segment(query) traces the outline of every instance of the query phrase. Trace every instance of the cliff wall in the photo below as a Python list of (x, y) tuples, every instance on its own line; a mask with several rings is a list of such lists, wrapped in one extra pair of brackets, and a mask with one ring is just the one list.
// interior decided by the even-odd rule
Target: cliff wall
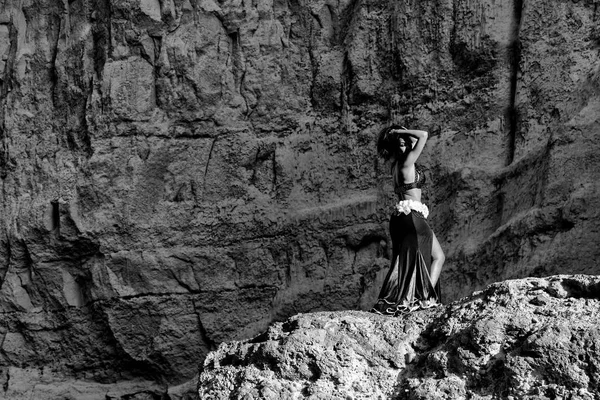
[(0, 7), (0, 197), (0, 318), (2, 386), (7, 394), (53, 386), (58, 394), (77, 386), (82, 394), (114, 388), (114, 398), (138, 391), (137, 384), (175, 398), (194, 390), (198, 362), (221, 342), (252, 337), (274, 322), (304, 311), (366, 309), (373, 303), (389, 262), (388, 214), (393, 201), (388, 167), (375, 157), (374, 142), (378, 130), (391, 120), (431, 133), (422, 161), (431, 182), (425, 198), (432, 209), (430, 221), (448, 256), (442, 279), (445, 299), (454, 300), (499, 279), (566, 273), (598, 274), (598, 212), (600, 79), (598, 13), (595, 1), (403, 1), (359, 0), (348, 1), (78, 0), (5, 0)]

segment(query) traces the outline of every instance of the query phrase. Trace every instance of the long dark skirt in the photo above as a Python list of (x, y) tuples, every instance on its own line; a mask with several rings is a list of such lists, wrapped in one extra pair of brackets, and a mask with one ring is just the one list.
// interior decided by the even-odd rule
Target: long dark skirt
[(371, 311), (382, 314), (397, 315), (423, 307), (425, 308), (440, 302), (439, 289), (439, 282), (434, 288), (429, 275), (432, 259), (431, 255), (432, 247), (433, 233), (426, 220), (420, 213), (413, 211), (407, 215), (403, 213), (393, 213), (390, 219), (390, 232), (393, 248), (391, 267), (385, 279), (376, 304)]

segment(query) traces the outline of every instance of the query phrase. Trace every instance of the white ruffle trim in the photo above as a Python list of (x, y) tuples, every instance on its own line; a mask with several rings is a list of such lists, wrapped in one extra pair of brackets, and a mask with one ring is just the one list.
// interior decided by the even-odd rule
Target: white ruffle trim
[(402, 200), (395, 205), (395, 209), (399, 212), (403, 213), (407, 215), (413, 210), (418, 212), (423, 215), (424, 218), (427, 218), (429, 213), (428, 207), (424, 204), (418, 201), (414, 200)]

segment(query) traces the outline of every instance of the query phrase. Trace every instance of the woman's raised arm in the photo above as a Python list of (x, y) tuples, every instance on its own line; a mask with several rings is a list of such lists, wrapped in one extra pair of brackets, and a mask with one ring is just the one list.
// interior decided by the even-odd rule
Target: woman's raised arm
[(412, 144), (410, 152), (407, 155), (404, 161), (404, 167), (414, 164), (422, 152), (428, 137), (428, 132), (420, 130), (401, 129), (403, 130), (397, 130), (398, 133), (409, 136), (411, 139)]

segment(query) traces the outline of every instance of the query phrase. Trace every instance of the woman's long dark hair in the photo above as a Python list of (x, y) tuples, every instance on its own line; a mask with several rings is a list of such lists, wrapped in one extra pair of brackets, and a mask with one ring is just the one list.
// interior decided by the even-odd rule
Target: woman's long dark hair
[(394, 124), (382, 129), (379, 134), (377, 142), (377, 151), (380, 156), (386, 160), (392, 159), (398, 160), (401, 156), (399, 149), (399, 138), (404, 137), (409, 147), (412, 145), (411, 141), (404, 135), (400, 133), (391, 131), (406, 129), (399, 125)]

